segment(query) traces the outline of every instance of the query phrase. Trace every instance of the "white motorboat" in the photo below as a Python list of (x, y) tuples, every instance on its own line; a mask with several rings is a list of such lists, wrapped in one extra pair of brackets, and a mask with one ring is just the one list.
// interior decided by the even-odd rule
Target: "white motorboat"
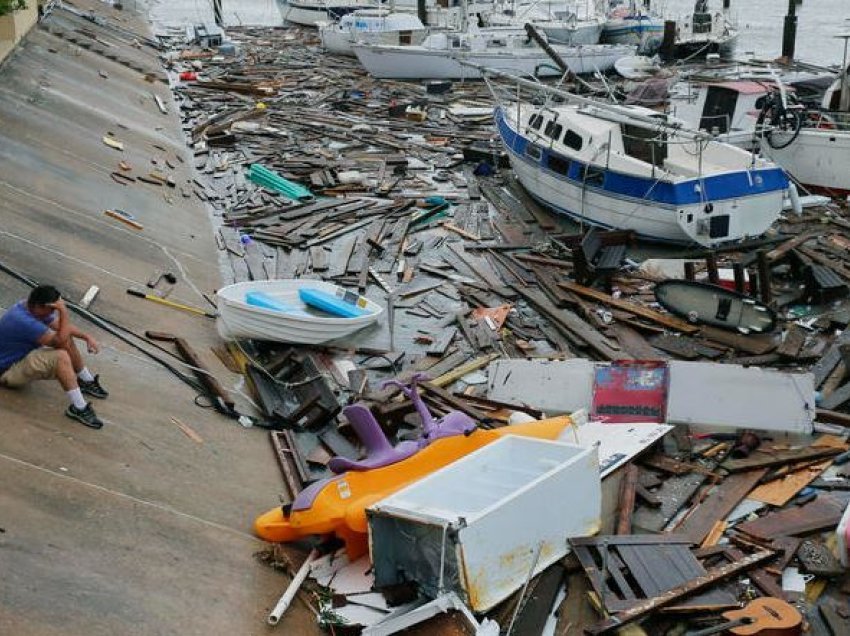
[[(363, 66), (373, 77), (391, 79), (480, 79), (481, 73), (475, 65), (528, 77), (560, 76), (564, 74), (544, 50), (522, 30), (511, 28), (499, 28), (480, 29), (473, 28), (463, 32), (437, 32), (429, 34), (419, 46), (395, 46), (360, 43), (354, 44), (352, 48)], [(628, 46), (602, 45), (568, 46), (552, 44), (551, 48), (559, 55), (573, 73), (580, 74), (608, 71), (617, 59), (634, 53), (634, 49)]]
[(762, 235), (780, 215), (788, 182), (785, 172), (774, 163), (735, 146), (712, 140), (708, 135), (690, 132), (666, 121), (666, 115), (645, 108), (601, 104), (557, 90), (568, 105), (538, 107), (524, 102), (497, 108), (495, 116), (497, 127), (517, 178), (533, 197), (555, 210), (583, 222), (607, 228), (632, 230), (648, 239), (681, 243), (693, 243), (708, 247)]
[[(225, 339), (246, 338), (303, 344), (317, 344), (345, 337), (377, 321), (385, 310), (372, 300), (333, 284), (317, 280), (303, 279), (283, 279), (278, 280), (243, 282), (230, 285), (217, 291), (219, 316), (216, 323), (220, 334)], [(311, 290), (331, 297), (343, 308), (351, 307), (350, 318), (316, 309), (302, 300), (301, 290)], [(252, 292), (268, 300), (260, 305), (252, 303)]]
[(359, 41), (377, 44), (406, 45), (418, 44), (425, 38), (426, 30), (420, 19), (411, 13), (400, 13), (382, 9), (358, 9), (343, 16), (335, 22), (318, 22), (318, 27), (323, 47), (330, 53), (353, 56), (352, 44)]

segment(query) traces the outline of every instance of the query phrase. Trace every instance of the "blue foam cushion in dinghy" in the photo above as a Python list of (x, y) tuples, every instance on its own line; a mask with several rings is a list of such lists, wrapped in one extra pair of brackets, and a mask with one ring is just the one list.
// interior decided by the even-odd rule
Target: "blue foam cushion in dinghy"
[(332, 294), (320, 290), (308, 288), (301, 288), (299, 291), (299, 296), (302, 301), (309, 306), (337, 316), (348, 318), (353, 318), (363, 316), (369, 312), (351, 303), (345, 301)]
[(249, 305), (274, 311), (289, 313), (295, 313), (299, 310), (263, 292), (257, 291), (248, 291), (245, 296), (245, 301)]

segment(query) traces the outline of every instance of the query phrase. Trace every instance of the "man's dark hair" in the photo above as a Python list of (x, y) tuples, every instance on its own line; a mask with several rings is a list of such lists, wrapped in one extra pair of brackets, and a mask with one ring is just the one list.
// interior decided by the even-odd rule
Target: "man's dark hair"
[(32, 306), (41, 305), (47, 305), (55, 302), (60, 299), (60, 293), (56, 288), (50, 285), (42, 285), (34, 288), (31, 292), (28, 298), (28, 304)]

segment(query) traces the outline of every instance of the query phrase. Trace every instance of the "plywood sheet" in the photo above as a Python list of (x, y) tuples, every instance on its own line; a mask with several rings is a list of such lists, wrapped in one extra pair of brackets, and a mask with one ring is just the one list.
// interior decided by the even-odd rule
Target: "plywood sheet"
[(750, 494), (748, 498), (775, 506), (781, 507), (788, 503), (800, 491), (816, 478), (831, 465), (832, 459), (806, 467), (800, 470), (794, 471), (782, 478), (765, 483), (757, 487)]

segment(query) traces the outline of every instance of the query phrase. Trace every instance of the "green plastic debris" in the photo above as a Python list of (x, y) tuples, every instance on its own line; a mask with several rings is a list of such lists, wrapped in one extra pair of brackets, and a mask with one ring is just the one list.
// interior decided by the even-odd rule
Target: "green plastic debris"
[(312, 200), (315, 198), (312, 192), (300, 184), (290, 181), (282, 177), (278, 174), (266, 168), (260, 164), (253, 164), (249, 167), (247, 178), (251, 181), (269, 190), (277, 192), (290, 199), (303, 201)]

